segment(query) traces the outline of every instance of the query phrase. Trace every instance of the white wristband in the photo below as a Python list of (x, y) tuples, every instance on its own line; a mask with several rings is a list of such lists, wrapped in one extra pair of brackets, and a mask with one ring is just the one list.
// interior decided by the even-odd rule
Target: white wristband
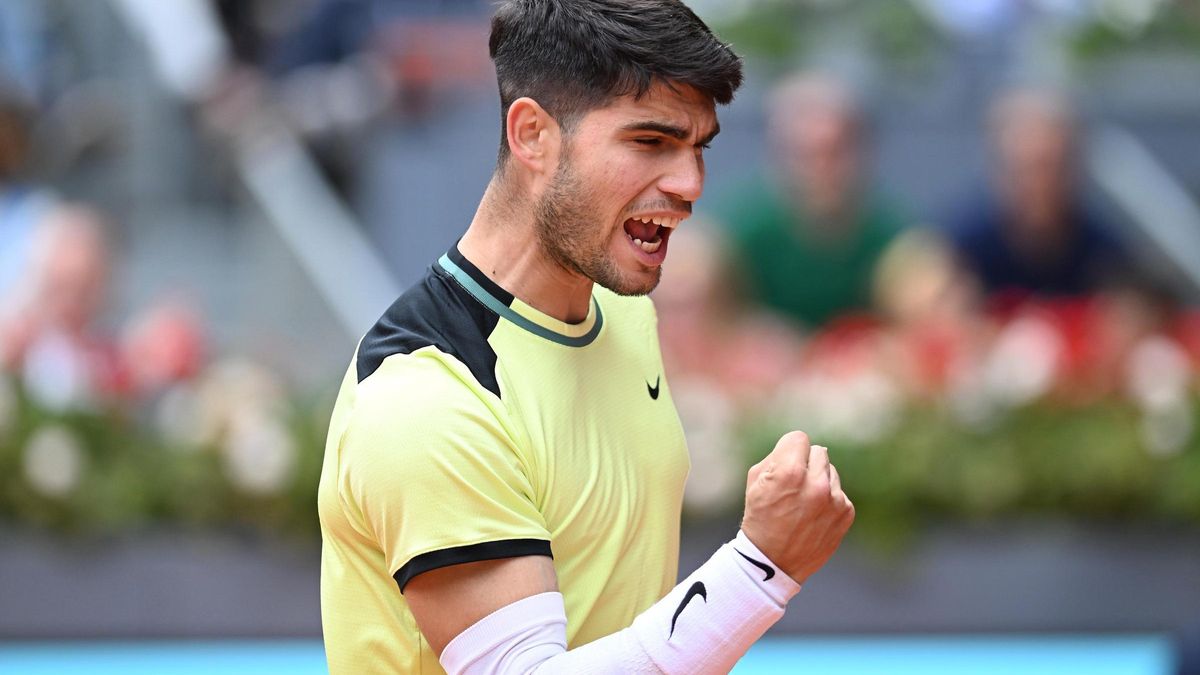
[(726, 673), (766, 630), (783, 616), (786, 604), (800, 589), (800, 585), (774, 565), (740, 530), (735, 540), (724, 545), (703, 565), (676, 587), (664, 598), (634, 620), (632, 628), (644, 650), (664, 673)]
[(635, 619), (631, 627), (566, 652), (566, 621), (561, 595), (549, 592), (520, 600), (492, 613), (454, 638), (441, 654), (441, 663), (448, 673), (492, 674), (497, 673), (727, 673), (752, 644), (783, 615), (786, 602), (800, 590), (800, 585), (774, 565), (741, 531), (734, 540), (722, 546), (706, 563)]

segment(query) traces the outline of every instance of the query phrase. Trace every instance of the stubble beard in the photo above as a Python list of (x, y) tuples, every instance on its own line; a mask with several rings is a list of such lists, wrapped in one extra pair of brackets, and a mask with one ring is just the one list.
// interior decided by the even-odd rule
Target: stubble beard
[(657, 286), (661, 277), (661, 267), (654, 268), (653, 276), (648, 282), (629, 277), (617, 265), (608, 252), (608, 231), (595, 219), (599, 209), (593, 196), (583, 185), (571, 168), (569, 150), (564, 156), (548, 188), (535, 207), (534, 215), (536, 236), (541, 249), (556, 263), (566, 269), (579, 274), (619, 295), (628, 296), (646, 295)]

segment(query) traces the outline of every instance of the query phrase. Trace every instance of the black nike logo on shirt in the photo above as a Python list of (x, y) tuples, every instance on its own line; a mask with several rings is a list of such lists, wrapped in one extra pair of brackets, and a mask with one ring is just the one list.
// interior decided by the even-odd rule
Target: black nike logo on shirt
[(734, 550), (749, 562), (761, 570), (765, 573), (764, 581), (768, 581), (775, 575), (775, 571), (771, 566), (754, 559), (740, 551)]
[(674, 628), (677, 620), (683, 610), (693, 597), (699, 596), (707, 603), (707, 598), (706, 589), (703, 582), (697, 581), (688, 589), (673, 616), (670, 629), (669, 638), (673, 635)]
[(648, 393), (653, 400), (657, 400), (659, 393), (660, 388), (661, 374), (656, 380), (655, 384), (652, 386), (647, 382)]

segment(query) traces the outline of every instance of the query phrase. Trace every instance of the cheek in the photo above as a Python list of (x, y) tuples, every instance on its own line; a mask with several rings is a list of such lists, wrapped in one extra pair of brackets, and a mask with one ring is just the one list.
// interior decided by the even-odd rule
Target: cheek
[(627, 202), (641, 190), (640, 179), (645, 172), (644, 168), (632, 162), (614, 163), (608, 167), (605, 178), (609, 198), (622, 203), (614, 205), (622, 208), (628, 205)]
[(652, 192), (656, 177), (662, 170), (652, 158), (623, 150), (609, 153), (596, 153), (596, 159), (601, 162), (585, 174), (583, 187), (588, 193), (587, 201), (592, 207), (591, 217), (603, 222), (602, 231), (610, 227), (623, 237), (623, 218), (632, 208), (654, 202), (656, 195)]

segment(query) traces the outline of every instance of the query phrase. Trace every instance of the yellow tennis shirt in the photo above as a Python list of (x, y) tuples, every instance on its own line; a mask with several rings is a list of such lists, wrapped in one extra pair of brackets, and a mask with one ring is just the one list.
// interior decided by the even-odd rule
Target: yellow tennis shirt
[(404, 585), (414, 576), (447, 565), (524, 555), (551, 555), (567, 611), (569, 647), (576, 647), (623, 628), (676, 584), (681, 497), (689, 466), (683, 433), (663, 373), (653, 306), (650, 299), (622, 297), (596, 286), (588, 318), (580, 324), (564, 324), (530, 307), (492, 282), (454, 248), (392, 305), (360, 343), (332, 413), (318, 498), (322, 534), (321, 605), (327, 659), (332, 673), (442, 673), (436, 655), (422, 637), (403, 596)]

